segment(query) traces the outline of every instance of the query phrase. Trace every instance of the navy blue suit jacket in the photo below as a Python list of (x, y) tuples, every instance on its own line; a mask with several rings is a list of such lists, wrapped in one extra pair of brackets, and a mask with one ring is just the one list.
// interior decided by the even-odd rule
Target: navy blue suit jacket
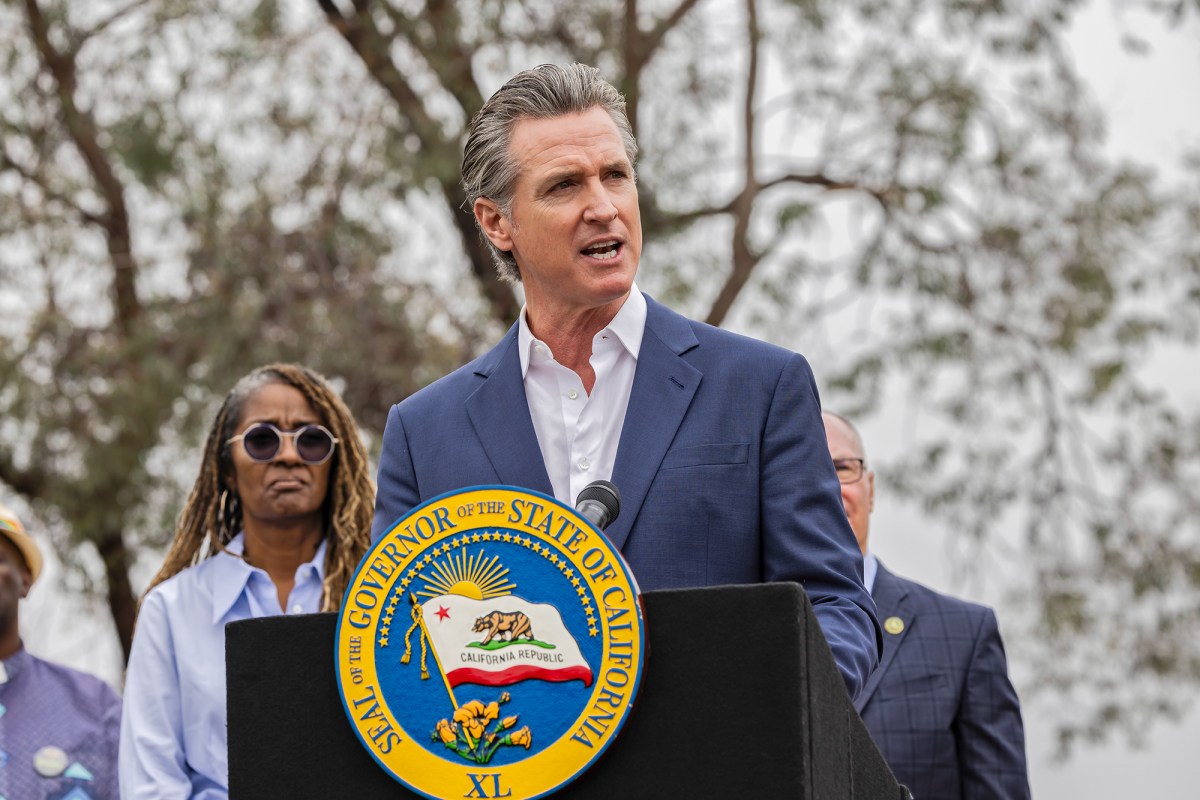
[(994, 612), (989, 608), (935, 592), (925, 586), (894, 575), (879, 562), (873, 589), (879, 620), (900, 619), (904, 629), (897, 634), (885, 633), (882, 660), (854, 704), (899, 782), (909, 787), (916, 800), (978, 800), (982, 798), (1017, 800), (1030, 797), (1022, 720), (1017, 696), (1008, 676), (1005, 654)]
[[(647, 297), (647, 321), (611, 481), (621, 490), (621, 511), (604, 532), (625, 557), (643, 590), (795, 580), (805, 586), (853, 698), (877, 662), (879, 631), (872, 600), (862, 584), (862, 557), (841, 505), (838, 482), (829, 458), (814, 380), (805, 359), (790, 351), (686, 319)], [(493, 350), (392, 407), (384, 433), (373, 536), (377, 539), (404, 513), (435, 496), (472, 485), (505, 483), (553, 495), (529, 411), (520, 368), (516, 324)]]

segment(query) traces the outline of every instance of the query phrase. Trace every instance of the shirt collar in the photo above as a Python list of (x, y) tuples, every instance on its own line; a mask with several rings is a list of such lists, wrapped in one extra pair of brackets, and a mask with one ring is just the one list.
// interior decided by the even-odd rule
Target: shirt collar
[(26, 650), (22, 642), (18, 650), (11, 656), (0, 662), (0, 667), (2, 667), (2, 673), (0, 673), (0, 685), (3, 685), (15, 679), (26, 667), (31, 657)]
[[(217, 624), (229, 612), (245, 590), (254, 573), (266, 574), (260, 569), (249, 565), (244, 559), (244, 532), (239, 532), (225, 547), (224, 551), (213, 557), (213, 610), (212, 623)], [(323, 537), (312, 559), (297, 570), (298, 577), (306, 570), (311, 570), (321, 582), (324, 578), (325, 555), (327, 548), (327, 538)]]
[(868, 592), (873, 594), (873, 586), (878, 568), (878, 563), (876, 558), (869, 549), (864, 555), (864, 585)]
[[(608, 332), (613, 334), (636, 360), (639, 354), (647, 317), (647, 302), (634, 282), (626, 300), (612, 320), (598, 335)], [(527, 306), (523, 306), (518, 320), (518, 349), (522, 377), (527, 376), (531, 350), (537, 341), (530, 330), (527, 319)]]

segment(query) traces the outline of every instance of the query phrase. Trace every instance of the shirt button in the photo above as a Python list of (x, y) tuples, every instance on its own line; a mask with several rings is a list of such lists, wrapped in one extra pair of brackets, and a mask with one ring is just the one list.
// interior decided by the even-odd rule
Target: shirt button
[(578, 462), (578, 466), (583, 470), (588, 470), (590, 467), (590, 461), (586, 458), (581, 458)]
[(303, 607), (299, 604), (294, 604), (291, 609), (291, 613), (298, 614), (303, 612)]
[(577, 399), (579, 393), (575, 390), (570, 390), (567, 394), (568, 398), (572, 400)]

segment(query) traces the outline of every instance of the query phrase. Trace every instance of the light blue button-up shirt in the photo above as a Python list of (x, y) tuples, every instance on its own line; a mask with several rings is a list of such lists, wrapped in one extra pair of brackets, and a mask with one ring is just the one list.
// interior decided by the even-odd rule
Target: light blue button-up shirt
[[(120, 795), (127, 800), (171, 800), (175, 798), (222, 799), (228, 796), (227, 730), (224, 627), (228, 622), (282, 614), (276, 587), (265, 571), (247, 564), (241, 557), (245, 543), (240, 532), (223, 552), (181, 572), (154, 588), (142, 602), (127, 670), (119, 753)], [(326, 543), (323, 539), (313, 559), (296, 570), (294, 587), (287, 601), (287, 613), (313, 613), (320, 610)]]

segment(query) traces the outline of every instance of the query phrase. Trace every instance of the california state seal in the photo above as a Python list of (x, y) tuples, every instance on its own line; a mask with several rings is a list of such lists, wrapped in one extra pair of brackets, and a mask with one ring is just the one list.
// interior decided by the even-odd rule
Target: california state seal
[(630, 713), (643, 670), (644, 634), (637, 585), (627, 565), (601, 532), (574, 510), (546, 495), (510, 487), (473, 487), (433, 499), (404, 516), (368, 551), (350, 584), (340, 612), (336, 648), (339, 690), (350, 725), (375, 761), (397, 781), (429, 798), (538, 798), (555, 791), (582, 774), (612, 742)]

